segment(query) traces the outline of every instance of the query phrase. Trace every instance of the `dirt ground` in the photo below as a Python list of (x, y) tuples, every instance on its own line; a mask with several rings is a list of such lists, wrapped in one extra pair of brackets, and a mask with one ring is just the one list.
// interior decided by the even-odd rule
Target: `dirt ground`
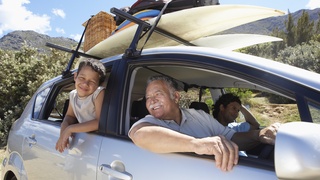
[(289, 122), (296, 121), (300, 121), (300, 119), (297, 106), (296, 104), (274, 104), (267, 102), (266, 98), (255, 98), (251, 99), (251, 104), (250, 110), (259, 122), (261, 126), (266, 126), (276, 122), (284, 123)]
[[(5, 148), (2, 147), (0, 150), (0, 163), (2, 163), (4, 156)], [(2, 165), (0, 165), (0, 176), (1, 178), (2, 169)]]

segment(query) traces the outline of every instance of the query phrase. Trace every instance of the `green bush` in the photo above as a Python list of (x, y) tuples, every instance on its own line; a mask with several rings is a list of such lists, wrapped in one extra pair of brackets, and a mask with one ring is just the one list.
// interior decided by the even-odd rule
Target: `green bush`
[(274, 60), (287, 64), (288, 64), (305, 69), (318, 73), (320, 73), (320, 51), (319, 46), (320, 48), (320, 42), (315, 41), (311, 41), (308, 43), (303, 43), (302, 45), (298, 45), (293, 47), (288, 47), (285, 49), (279, 52), (279, 56)]
[(54, 50), (48, 55), (38, 53), (37, 49), (25, 46), (19, 51), (8, 51), (0, 50), (0, 100), (1, 104), (0, 111), (0, 142), (2, 145), (6, 143), (7, 136), (12, 123), (19, 118), (25, 106), (39, 86), (44, 82), (60, 74), (66, 66), (71, 55), (67, 53), (63, 53), (60, 51)]
[(252, 94), (253, 94), (251, 90), (247, 89), (235, 88), (227, 88), (225, 89), (227, 93), (233, 93), (233, 94), (238, 96), (240, 99), (243, 105), (244, 104), (249, 104), (250, 106), (250, 101), (249, 101), (252, 96)]

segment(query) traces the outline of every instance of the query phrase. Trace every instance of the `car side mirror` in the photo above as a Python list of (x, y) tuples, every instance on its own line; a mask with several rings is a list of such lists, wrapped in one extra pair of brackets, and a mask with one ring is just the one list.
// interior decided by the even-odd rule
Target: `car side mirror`
[(275, 148), (275, 166), (277, 177), (280, 179), (316, 179), (320, 177), (320, 124), (304, 122), (293, 122), (284, 124), (279, 128), (278, 133), (276, 137)]

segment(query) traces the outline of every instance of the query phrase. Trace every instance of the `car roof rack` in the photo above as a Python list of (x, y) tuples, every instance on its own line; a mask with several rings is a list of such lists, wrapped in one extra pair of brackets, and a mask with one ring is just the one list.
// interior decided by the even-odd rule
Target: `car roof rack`
[(91, 19), (94, 16), (92, 15), (90, 19), (89, 19), (87, 23), (80, 39), (75, 50), (74, 50), (57, 45), (50, 43), (48, 43), (47, 41), (46, 46), (61, 50), (67, 52), (72, 53), (72, 55), (65, 70), (62, 73), (62, 78), (66, 78), (72, 76), (71, 71), (70, 71), (72, 66), (75, 59), (75, 58), (79, 58), (79, 56), (83, 56), (84, 57), (98, 59), (98, 60), (102, 59), (102, 58), (90, 55), (85, 53), (79, 52), (79, 49), (80, 47), (84, 36), (87, 28)]
[(196, 46), (188, 41), (181, 38), (169, 32), (158, 27), (157, 26), (158, 23), (165, 9), (170, 1), (165, 4), (165, 5), (162, 9), (157, 18), (154, 24), (152, 25), (140, 19), (139, 19), (128, 13), (120, 10), (114, 7), (110, 9), (110, 12), (114, 14), (122, 17), (125, 19), (135, 23), (139, 26), (138, 27), (136, 31), (132, 41), (130, 45), (124, 54), (124, 57), (129, 58), (134, 58), (139, 57), (143, 48), (139, 51), (137, 50), (137, 46), (140, 39), (149, 31), (150, 31), (146, 40), (144, 44), (145, 45), (151, 35), (154, 31), (181, 44), (188, 46)]
[(46, 45), (48, 47), (49, 47), (63, 51), (70, 53), (74, 53), (78, 54), (76, 56), (77, 58), (81, 56), (84, 57), (88, 58), (92, 58), (100, 60), (103, 58), (91, 55), (81, 52), (78, 51), (68, 48), (58, 45), (52, 43), (46, 42), (45, 46)]
[[(162, 9), (153, 25), (141, 20), (126, 12), (120, 10), (114, 7), (110, 9), (110, 12), (122, 17), (139, 25), (135, 33), (133, 40), (128, 48), (124, 53), (124, 57), (129, 58), (135, 58), (140, 56), (142, 51), (143, 47), (142, 47), (140, 51), (137, 50), (137, 46), (140, 39), (148, 32), (149, 32), (148, 36), (145, 41), (143, 46), (146, 44), (149, 39), (154, 31), (163, 36), (173, 40), (177, 42), (186, 46), (196, 46), (188, 41), (181, 38), (167, 31), (157, 27), (157, 25), (167, 5), (172, 1), (168, 1)], [(46, 46), (57, 49), (67, 52), (72, 53), (72, 55), (65, 70), (62, 73), (62, 78), (66, 78), (71, 76), (71, 68), (73, 64), (74, 60), (80, 56), (101, 60), (102, 58), (84, 53), (79, 51), (83, 38), (90, 21), (93, 16), (88, 20), (84, 30), (81, 37), (75, 50), (70, 49), (62, 46), (57, 45), (47, 42)]]

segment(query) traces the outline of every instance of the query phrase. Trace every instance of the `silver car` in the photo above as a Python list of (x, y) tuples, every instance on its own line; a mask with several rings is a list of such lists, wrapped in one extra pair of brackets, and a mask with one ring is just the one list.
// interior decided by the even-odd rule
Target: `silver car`
[[(87, 133), (77, 133), (70, 141), (70, 146), (63, 154), (55, 150), (55, 144), (59, 137), (60, 127), (68, 102), (68, 93), (74, 89), (74, 83), (73, 76), (59, 76), (43, 84), (32, 97), (21, 116), (13, 125), (9, 135), (5, 159), (2, 164), (2, 180), (8, 180), (19, 179), (23, 180), (30, 179), (98, 179), (136, 179), (140, 180), (201, 179), (320, 179), (320, 74), (315, 73), (270, 60), (234, 52), (217, 50), (212, 48), (192, 47), (168, 47), (164, 48), (145, 49), (139, 57), (130, 58), (120, 55), (107, 58), (101, 60), (109, 72), (105, 83), (106, 89), (98, 131)], [(247, 152), (249, 157), (240, 157), (239, 164), (230, 172), (223, 172), (215, 167), (215, 161), (213, 156), (184, 153), (157, 154), (137, 147), (128, 136), (129, 128), (134, 122), (148, 114), (143, 101), (147, 77), (158, 74), (164, 74), (177, 80), (185, 93), (184, 100), (180, 105), (186, 107), (194, 100), (188, 99), (188, 93), (198, 92), (201, 88), (208, 89), (209, 97), (213, 101), (223, 93), (225, 88), (243, 88), (277, 95), (290, 100), (296, 105), (299, 114), (298, 121), (285, 123), (279, 130), (274, 147), (267, 146)]]

